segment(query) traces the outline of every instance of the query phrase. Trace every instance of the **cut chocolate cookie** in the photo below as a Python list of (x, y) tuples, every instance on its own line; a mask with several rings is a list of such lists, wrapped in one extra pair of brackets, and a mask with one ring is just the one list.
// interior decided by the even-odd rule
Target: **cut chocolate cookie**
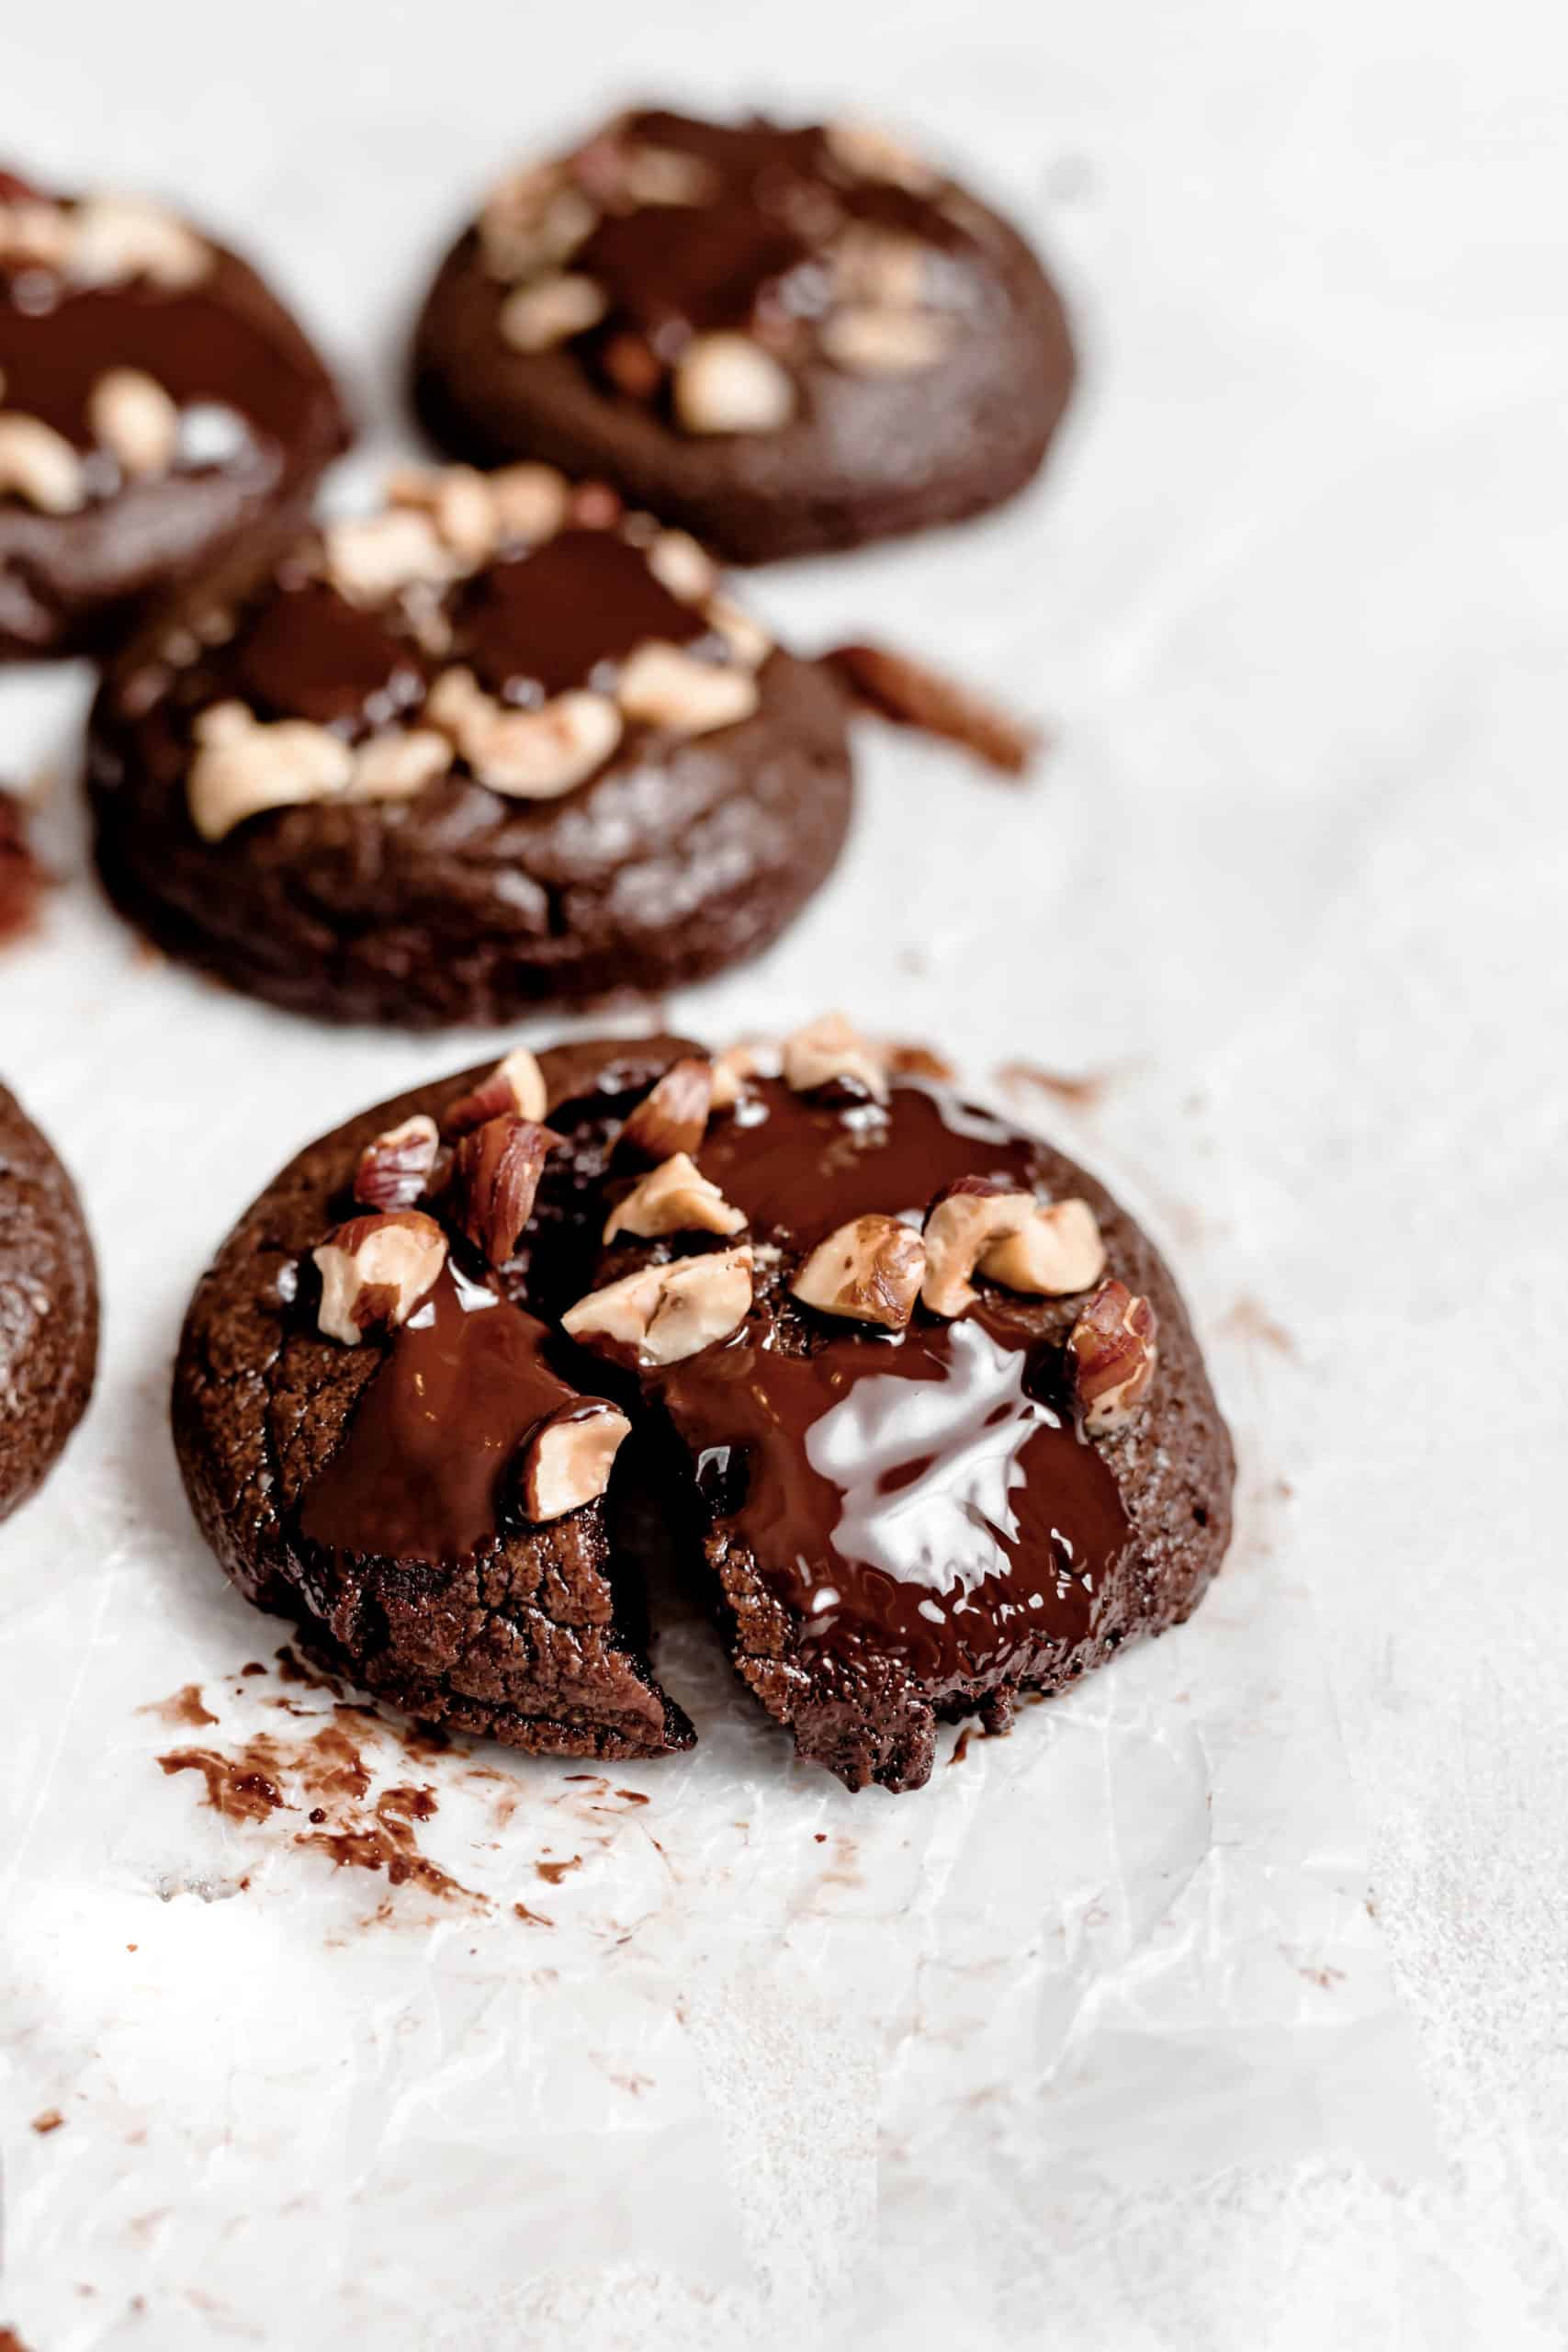
[[(609, 1758), (656, 1755), (690, 1745), (691, 1728), (646, 1666), (639, 1583), (619, 1563), (604, 1494), (626, 1419), (581, 1381), (572, 1351), (530, 1310), (512, 1244), (532, 1210), (543, 1110), (583, 1072), (592, 1086), (610, 1078), (603, 1048), (582, 1064), (570, 1048), (537, 1064), (524, 1055), (486, 1100), (465, 1103), (466, 1080), (423, 1088), (366, 1114), (299, 1154), (243, 1218), (193, 1297), (177, 1357), (173, 1408), (176, 1449), (195, 1513), (221, 1563), (248, 1599), (294, 1620), (312, 1651), (414, 1715), (541, 1752)], [(620, 1064), (629, 1108), (660, 1069), (630, 1048)]]
[(55, 1462), (87, 1406), (96, 1371), (98, 1332), (98, 1295), (93, 1249), (73, 1184), (48, 1143), (11, 1093), (0, 1085), (0, 1520), (32, 1494)]
[(758, 118), (729, 126), (651, 108), (617, 117), (560, 160), (523, 167), (500, 185), (441, 266), (416, 333), (415, 398), (431, 432), (451, 453), (485, 464), (528, 456), (604, 476), (737, 561), (752, 562), (845, 548), (972, 514), (1010, 497), (1037, 471), (1069, 393), (1075, 367), (1062, 305), (1033, 254), (1010, 225), (900, 142), (856, 123), (786, 129)]
[(842, 846), (852, 799), (844, 696), (825, 671), (790, 657), (723, 598), (713, 565), (690, 538), (624, 512), (614, 493), (530, 465), (482, 477), (465, 468), (400, 475), (381, 514), (290, 534), (191, 588), (129, 648), (99, 694), (88, 760), (100, 872), (116, 903), (162, 945), (253, 992), (316, 1017), (419, 1025), (504, 1020), (538, 999), (665, 988), (709, 974), (768, 944), (824, 879)]
[(221, 554), (270, 513), (300, 502), (349, 436), (333, 380), (297, 324), (248, 265), (174, 214), (144, 198), (107, 195), (59, 199), (0, 171), (0, 659), (96, 650), (118, 633), (139, 601)]
[(1051, 1691), (1195, 1607), (1228, 1542), (1233, 1455), (1180, 1300), (1157, 1252), (1099, 1184), (1045, 1145), (964, 1103), (919, 1057), (894, 1057), (831, 1021), (784, 1042), (716, 1057), (677, 1038), (589, 1043), (477, 1071), (384, 1105), (305, 1152), (244, 1218), (194, 1300), (175, 1375), (175, 1437), (197, 1517), (232, 1577), (254, 1600), (295, 1617), (334, 1661), (412, 1711), (561, 1753), (649, 1753), (690, 1736), (638, 1657), (637, 1542), (651, 1517), (684, 1542), (746, 1682), (807, 1755), (853, 1786), (919, 1787), (930, 1774), (937, 1720), (974, 1713), (1000, 1727), (1021, 1690)]

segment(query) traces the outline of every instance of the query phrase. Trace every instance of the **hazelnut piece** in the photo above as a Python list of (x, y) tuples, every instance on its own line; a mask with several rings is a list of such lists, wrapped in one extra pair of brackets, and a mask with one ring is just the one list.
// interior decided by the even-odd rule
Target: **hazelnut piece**
[(980, 1256), (979, 1272), (1010, 1290), (1033, 1296), (1066, 1296), (1089, 1290), (1102, 1277), (1107, 1255), (1095, 1214), (1085, 1201), (1074, 1197), (1049, 1204), (1034, 1203), (1022, 1223), (993, 1242)]
[(454, 1149), (447, 1195), (453, 1219), (493, 1267), (504, 1264), (515, 1250), (517, 1239), (531, 1215), (546, 1158), (563, 1140), (547, 1127), (507, 1113), (464, 1133)]
[(575, 274), (557, 274), (518, 286), (502, 302), (498, 322), (502, 338), (514, 349), (529, 356), (549, 349), (595, 326), (604, 315), (608, 304), (604, 291), (592, 277)]
[(854, 374), (886, 376), (918, 373), (934, 367), (952, 348), (953, 329), (948, 321), (931, 311), (857, 305), (840, 310), (823, 322), (818, 339), (825, 356), (838, 368)]
[(441, 1273), (447, 1253), (446, 1237), (434, 1219), (415, 1210), (356, 1217), (333, 1229), (311, 1254), (321, 1279), (317, 1329), (325, 1336), (354, 1346), (370, 1331), (393, 1329), (405, 1322)]
[(779, 1047), (764, 1041), (750, 1041), (739, 1044), (716, 1056), (711, 1067), (711, 1109), (715, 1112), (732, 1110), (749, 1090), (750, 1080), (756, 1078), (776, 1078), (781, 1070)]
[(752, 673), (738, 662), (716, 662), (696, 658), (663, 641), (650, 641), (638, 648), (622, 666), (615, 690), (620, 707), (628, 718), (644, 725), (689, 735), (700, 734), (740, 722), (758, 708), (759, 690)]
[(784, 1040), (782, 1051), (783, 1076), (792, 1091), (809, 1091), (845, 1080), (878, 1102), (886, 1102), (888, 1091), (885, 1057), (878, 1047), (863, 1037), (841, 1013), (832, 1013), (799, 1030)]
[(1043, 1204), (1030, 1192), (998, 1185), (980, 1178), (964, 1178), (947, 1189), (929, 1210), (925, 1226), (928, 1268), (921, 1297), (931, 1312), (949, 1317), (962, 1315), (978, 1295), (970, 1279), (976, 1271), (1023, 1295), (1057, 1296), (1089, 1288), (1103, 1271), (1105, 1254), (1095, 1215), (1081, 1199)]
[(539, 1525), (560, 1518), (604, 1494), (618, 1449), (632, 1429), (628, 1418), (606, 1400), (584, 1399), (547, 1419), (529, 1435), (518, 1464), (518, 1487), (523, 1511), (529, 1521)]
[(708, 1061), (685, 1057), (672, 1063), (627, 1117), (615, 1144), (615, 1153), (657, 1168), (679, 1155), (696, 1153), (705, 1130), (712, 1102), (712, 1071)]
[(431, 515), (410, 506), (399, 506), (378, 514), (343, 520), (328, 525), (323, 533), (328, 575), (333, 584), (349, 603), (370, 607), (384, 603), (418, 582), (445, 582), (455, 570), (450, 551), (444, 547)]
[(512, 709), (481, 690), (469, 669), (455, 668), (443, 672), (427, 698), (424, 717), (447, 734), (479, 782), (504, 796), (528, 799), (554, 798), (585, 780), (611, 756), (622, 736), (622, 718), (615, 703), (606, 695), (586, 690), (567, 690), (533, 709)]
[(682, 1231), (705, 1231), (728, 1236), (742, 1230), (747, 1222), (745, 1214), (726, 1201), (718, 1186), (702, 1175), (693, 1159), (684, 1152), (676, 1154), (643, 1177), (610, 1214), (602, 1238), (606, 1245), (624, 1230), (645, 1239)]
[(12, 492), (43, 513), (61, 514), (78, 511), (85, 502), (81, 458), (69, 441), (40, 419), (16, 413), (0, 414), (0, 498)]
[(355, 756), (337, 735), (304, 720), (258, 722), (245, 705), (231, 700), (209, 707), (195, 721), (197, 749), (186, 776), (186, 797), (192, 822), (205, 841), (219, 842), (249, 817), (277, 807), (315, 802), (346, 792), (354, 782)]
[(743, 1246), (642, 1270), (587, 1295), (562, 1317), (562, 1329), (582, 1344), (650, 1367), (682, 1361), (733, 1333), (744, 1320), (752, 1302), (752, 1251)]
[(368, 1209), (387, 1211), (412, 1207), (426, 1191), (439, 1148), (436, 1123), (425, 1114), (416, 1114), (373, 1138), (360, 1153), (353, 1185), (355, 1200)]
[(677, 421), (690, 434), (771, 433), (788, 424), (795, 410), (795, 389), (788, 373), (750, 336), (730, 331), (696, 334), (687, 345), (674, 370), (673, 399)]
[(88, 421), (96, 438), (108, 449), (126, 476), (133, 478), (159, 476), (168, 471), (175, 457), (179, 435), (179, 413), (176, 404), (161, 384), (141, 370), (118, 367), (103, 373), (94, 383), (87, 404)]
[(1135, 1418), (1145, 1400), (1157, 1361), (1156, 1317), (1150, 1301), (1131, 1293), (1119, 1280), (1111, 1279), (1101, 1285), (1076, 1320), (1068, 1340), (1077, 1403), (1090, 1434), (1104, 1434), (1123, 1427)]
[(868, 1214), (846, 1223), (814, 1249), (789, 1285), (794, 1297), (828, 1314), (898, 1329), (907, 1327), (926, 1271), (926, 1250), (920, 1236), (891, 1216)]
[(527, 1121), (543, 1121), (547, 1104), (547, 1090), (540, 1064), (530, 1050), (519, 1047), (505, 1056), (476, 1088), (457, 1098), (442, 1113), (441, 1132), (449, 1139), (500, 1115), (510, 1114)]

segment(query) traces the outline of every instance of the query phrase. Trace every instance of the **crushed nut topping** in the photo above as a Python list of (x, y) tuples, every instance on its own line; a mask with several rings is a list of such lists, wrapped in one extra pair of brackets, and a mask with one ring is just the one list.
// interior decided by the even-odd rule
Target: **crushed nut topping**
[(740, 1043), (716, 1055), (711, 1065), (710, 1109), (715, 1112), (732, 1111), (749, 1091), (751, 1080), (760, 1078), (776, 1078), (781, 1074), (782, 1059), (780, 1047), (773, 1041), (752, 1040)]
[(920, 1236), (893, 1216), (868, 1213), (841, 1227), (814, 1249), (789, 1285), (794, 1297), (827, 1314), (900, 1330), (908, 1325), (926, 1272), (926, 1250)]
[(868, 1040), (840, 1012), (823, 1016), (784, 1040), (781, 1064), (784, 1081), (795, 1091), (810, 1091), (834, 1084), (849, 1084), (882, 1103), (887, 1100), (888, 1087), (886, 1059), (880, 1048)]
[(673, 371), (672, 399), (677, 420), (688, 433), (703, 435), (774, 433), (789, 424), (796, 410), (796, 387), (787, 370), (750, 337), (738, 333), (716, 332), (694, 336), (684, 347)]
[(354, 1199), (367, 1208), (384, 1211), (410, 1208), (425, 1193), (433, 1173), (440, 1145), (435, 1122), (424, 1114), (416, 1114), (373, 1138), (361, 1151), (353, 1183)]
[(595, 281), (583, 276), (564, 273), (535, 279), (513, 289), (502, 302), (499, 323), (502, 339), (518, 351), (530, 355), (552, 348), (596, 325), (607, 310), (606, 298)]
[(532, 1212), (545, 1160), (563, 1139), (547, 1127), (513, 1114), (503, 1114), (465, 1132), (455, 1144), (446, 1196), (452, 1219), (493, 1268), (509, 1261)]
[(533, 799), (555, 797), (573, 788), (604, 764), (619, 743), (624, 725), (615, 701), (587, 689), (559, 693), (536, 709), (515, 710), (483, 692), (467, 668), (444, 671), (427, 696), (425, 718), (447, 734), (479, 782), (505, 797)]
[(56, 515), (78, 512), (85, 503), (86, 493), (82, 461), (70, 442), (39, 419), (16, 413), (0, 413), (0, 498), (11, 492), (41, 512)]
[(317, 1327), (324, 1336), (355, 1346), (370, 1331), (391, 1329), (404, 1324), (442, 1272), (447, 1254), (447, 1240), (440, 1226), (430, 1216), (412, 1210), (356, 1217), (337, 1227), (310, 1253), (321, 1279)]
[(76, 285), (100, 287), (143, 277), (170, 290), (181, 290), (200, 281), (216, 264), (215, 250), (174, 214), (147, 198), (106, 194), (87, 197), (73, 204), (56, 202), (30, 194), (17, 200), (0, 201), (0, 266), (40, 269)]
[(819, 338), (824, 353), (835, 366), (848, 372), (863, 375), (895, 376), (928, 371), (949, 354), (955, 339), (956, 322), (935, 312), (862, 305), (841, 309), (822, 322)]
[(618, 1451), (632, 1429), (628, 1418), (606, 1400), (584, 1399), (547, 1419), (529, 1438), (522, 1453), (518, 1471), (518, 1489), (524, 1514), (534, 1524), (548, 1524), (604, 1494)]
[(171, 469), (178, 448), (179, 411), (167, 391), (151, 377), (139, 370), (125, 368), (108, 370), (95, 382), (87, 405), (88, 421), (96, 438), (111, 452), (122, 472), (132, 479), (162, 475)]
[(194, 722), (197, 750), (186, 776), (187, 805), (196, 830), (209, 842), (220, 841), (248, 818), (276, 808), (340, 799), (366, 801), (409, 797), (450, 762), (444, 739), (418, 730), (388, 729), (355, 751), (329, 730), (301, 720), (259, 722), (245, 705), (231, 701), (211, 706)]
[(969, 1278), (976, 1272), (1021, 1294), (1047, 1296), (1069, 1295), (1090, 1288), (1104, 1270), (1105, 1250), (1093, 1211), (1079, 1198), (1044, 1204), (1030, 1192), (1010, 1189), (978, 1178), (967, 1178), (950, 1187), (929, 1210), (924, 1227), (928, 1265), (921, 1295), (930, 1311), (947, 1317), (962, 1315), (979, 1295)]
[(640, 1180), (610, 1214), (601, 1237), (606, 1246), (623, 1231), (646, 1239), (675, 1232), (704, 1231), (728, 1237), (745, 1228), (745, 1214), (726, 1201), (719, 1187), (702, 1175), (688, 1153), (677, 1153)]
[(824, 126), (828, 143), (838, 161), (857, 176), (895, 186), (913, 194), (931, 195), (942, 186), (941, 175), (909, 145), (879, 125), (855, 118), (840, 118)]
[(680, 1154), (694, 1155), (699, 1149), (712, 1104), (712, 1067), (706, 1060), (685, 1057), (673, 1062), (628, 1116), (616, 1141), (616, 1154), (656, 1168)]
[(587, 1295), (561, 1317), (563, 1329), (584, 1345), (653, 1367), (682, 1361), (735, 1332), (752, 1306), (753, 1257), (750, 1248), (744, 1246), (644, 1269)]
[(528, 1122), (543, 1122), (547, 1105), (547, 1088), (541, 1067), (531, 1050), (521, 1046), (508, 1053), (476, 1088), (456, 1099), (444, 1112), (441, 1123), (442, 1135), (450, 1139), (501, 1115), (511, 1114)]
[(1114, 1279), (1105, 1282), (1079, 1315), (1071, 1330), (1068, 1345), (1074, 1374), (1076, 1398), (1087, 1430), (1092, 1434), (1106, 1434), (1129, 1425), (1145, 1404), (1157, 1363), (1156, 1317), (1151, 1303)]
[(760, 698), (756, 677), (738, 664), (722, 665), (695, 658), (669, 644), (654, 641), (639, 647), (623, 665), (616, 685), (616, 698), (629, 720), (693, 736), (738, 723), (756, 712)]

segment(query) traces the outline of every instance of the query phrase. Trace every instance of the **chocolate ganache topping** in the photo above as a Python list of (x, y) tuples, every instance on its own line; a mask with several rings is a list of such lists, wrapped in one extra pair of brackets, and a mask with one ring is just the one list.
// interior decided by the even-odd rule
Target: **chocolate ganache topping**
[[(828, 1322), (771, 1293), (733, 1339), (649, 1376), (696, 1464), (698, 1487), (717, 1534), (749, 1552), (776, 1595), (801, 1617), (801, 1656), (894, 1654), (927, 1680), (998, 1677), (1031, 1650), (1078, 1642), (1091, 1630), (1100, 1595), (1134, 1540), (1112, 1473), (1077, 1424), (1063, 1368), (1061, 1314), (994, 1290), (953, 1321), (917, 1310), (902, 1333)], [(703, 1171), (749, 1219), (755, 1242), (780, 1250), (786, 1267), (837, 1227), (863, 1216), (887, 1212), (917, 1227), (930, 1202), (952, 1183), (976, 1175), (1028, 1191), (1039, 1160), (1030, 1142), (932, 1085), (895, 1082), (886, 1103), (829, 1102), (767, 1080), (709, 1128), (700, 1157)]]

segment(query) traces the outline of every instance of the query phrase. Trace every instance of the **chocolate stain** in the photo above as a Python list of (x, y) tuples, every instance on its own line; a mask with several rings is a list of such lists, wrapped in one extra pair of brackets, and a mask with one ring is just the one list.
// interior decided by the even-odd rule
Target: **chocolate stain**
[(646, 1793), (625, 1789), (616, 1789), (614, 1793), (629, 1804), (635, 1806), (644, 1806), (651, 1801)]
[(514, 1902), (513, 1908), (514, 1916), (526, 1924), (552, 1928), (555, 1923), (549, 1918), (532, 1910), (520, 1902)]
[(382, 1792), (373, 1806), (373, 1818), (343, 1827), (298, 1834), (296, 1844), (319, 1849), (331, 1854), (334, 1868), (359, 1868), (373, 1871), (385, 1871), (390, 1886), (412, 1883), (437, 1896), (468, 1902), (481, 1908), (489, 1908), (486, 1898), (459, 1882), (420, 1850), (415, 1824), (430, 1819), (439, 1808), (431, 1790), (397, 1785)]
[(0, 2326), (0, 2352), (28, 2352), (28, 2348), (15, 2331), (6, 2326)]
[(1114, 1083), (1118, 1073), (1109, 1069), (1097, 1072), (1067, 1073), (1055, 1071), (1032, 1062), (1014, 1060), (999, 1066), (995, 1073), (996, 1081), (1010, 1093), (1042, 1092), (1076, 1109), (1088, 1110), (1098, 1106)]
[(1223, 1334), (1263, 1346), (1280, 1355), (1295, 1356), (1295, 1343), (1290, 1332), (1270, 1316), (1259, 1301), (1249, 1294), (1242, 1294), (1222, 1318), (1217, 1328)]
[(30, 2128), (36, 2134), (46, 2135), (62, 2128), (65, 2120), (58, 2109), (49, 2109), (41, 2112), (32, 2120)]
[(192, 1681), (164, 1699), (145, 1704), (135, 1711), (140, 1714), (152, 1715), (173, 1726), (195, 1729), (218, 1723), (220, 1718), (203, 1704), (201, 1684)]
[(277, 1769), (276, 1744), (265, 1735), (257, 1735), (231, 1757), (209, 1748), (189, 1748), (174, 1750), (156, 1758), (165, 1776), (186, 1770), (198, 1770), (206, 1783), (206, 1804), (226, 1820), (263, 1822), (276, 1810), (289, 1809), (272, 1773)]
[(582, 1863), (582, 1855), (575, 1855), (569, 1860), (561, 1861), (539, 1861), (536, 1863), (536, 1873), (549, 1883), (558, 1885), (569, 1872), (581, 1867)]

